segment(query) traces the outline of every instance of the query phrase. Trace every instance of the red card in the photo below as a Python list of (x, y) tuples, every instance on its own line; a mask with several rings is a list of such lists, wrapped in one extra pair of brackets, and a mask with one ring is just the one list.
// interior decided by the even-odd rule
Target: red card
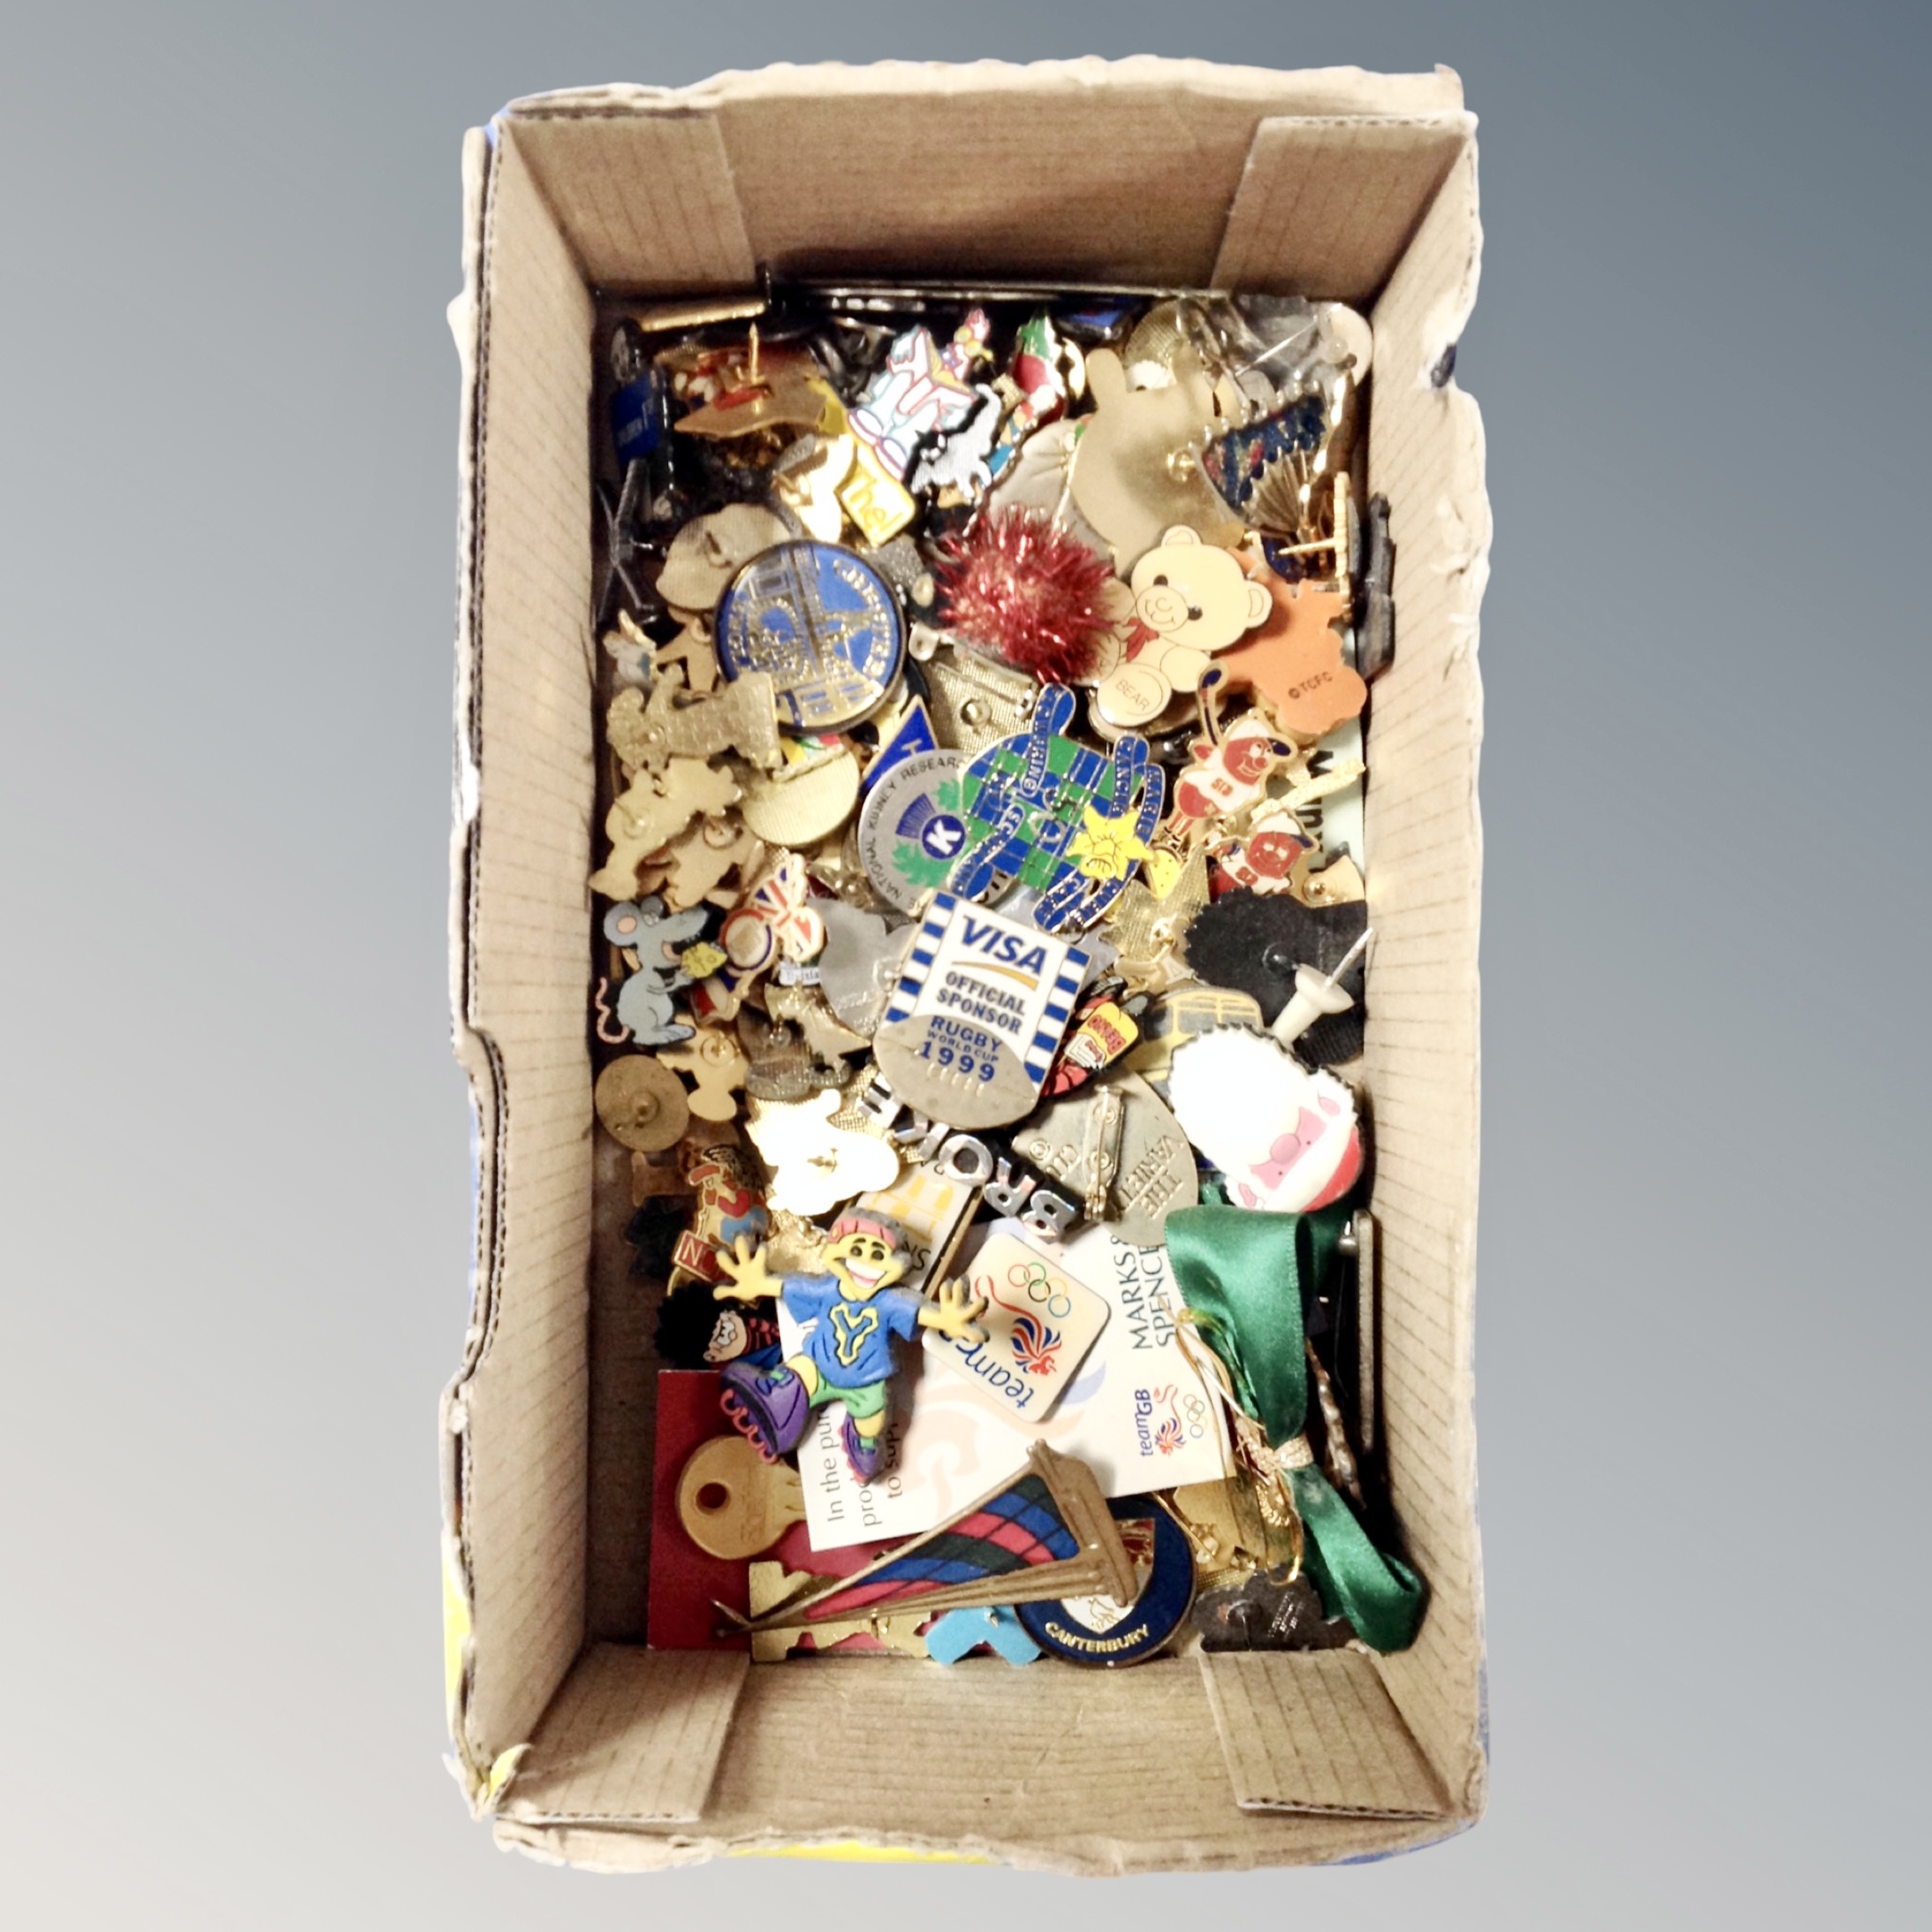
[(657, 1411), (653, 1493), (653, 1530), (648, 1597), (648, 1640), (653, 1648), (746, 1650), (745, 1637), (716, 1637), (716, 1602), (748, 1614), (749, 1595), (747, 1563), (712, 1556), (698, 1547), (684, 1531), (677, 1509), (677, 1489), (683, 1465), (700, 1444), (729, 1429), (720, 1407), (722, 1377), (716, 1370), (662, 1370), (657, 1377)]
[[(717, 1370), (666, 1370), (660, 1371), (653, 1490), (653, 1536), (648, 1602), (648, 1639), (652, 1648), (745, 1649), (748, 1639), (716, 1636), (716, 1603), (749, 1614), (748, 1563), (714, 1557), (693, 1544), (678, 1516), (677, 1490), (685, 1462), (701, 1444), (729, 1430), (719, 1404), (723, 1380)], [(851, 1574), (893, 1546), (890, 1542), (860, 1544), (825, 1552), (813, 1551), (803, 1522), (795, 1522), (765, 1555), (788, 1567), (826, 1576)], [(852, 1637), (839, 1648), (882, 1648), (869, 1637)]]

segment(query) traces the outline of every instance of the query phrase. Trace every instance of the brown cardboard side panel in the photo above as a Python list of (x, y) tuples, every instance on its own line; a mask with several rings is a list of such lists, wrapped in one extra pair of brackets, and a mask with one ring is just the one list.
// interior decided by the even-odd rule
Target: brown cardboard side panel
[(1450, 174), (1377, 307), (1368, 483), (1392, 498), (1398, 627), (1395, 664), (1373, 689), (1368, 829), (1378, 939), (1371, 967), (1367, 1076), (1376, 1111), (1385, 1442), (1394, 1499), (1414, 1562), (1432, 1585), (1432, 1604), (1415, 1647), (1384, 1661), (1384, 1682), (1460, 1812), (1482, 1807), (1481, 1597), (1476, 1526), (1471, 1363), (1479, 1143), (1478, 929), (1482, 845), (1476, 793), (1482, 706), (1475, 649), (1489, 533), (1480, 421), (1473, 402), (1437, 377), (1474, 301), (1480, 246), (1473, 142)]
[(954, 64), (886, 60), (861, 65), (831, 63), (800, 65), (780, 63), (752, 71), (726, 71), (687, 90), (691, 97), (787, 102), (801, 96), (834, 92), (853, 97), (863, 112), (878, 97), (962, 93), (982, 97), (1015, 94), (1053, 104), (1076, 91), (1121, 90), (1123, 99), (1154, 89), (1182, 90), (1276, 113), (1301, 114), (1409, 114), (1454, 112), (1463, 106), (1461, 80), (1454, 72), (1439, 64), (1428, 73), (1385, 74), (1347, 66), (1292, 70), (1140, 55), (1112, 59), (1093, 55), (1021, 64), (988, 59)]
[[(1286, 73), (1146, 58), (1005, 65), (779, 68), (720, 79), (674, 95), (613, 89), (536, 97), (510, 110), (567, 233), (599, 283), (642, 292), (690, 287), (700, 265), (719, 283), (746, 280), (750, 264), (665, 244), (676, 223), (719, 222), (724, 240), (784, 274), (990, 275), (1061, 280), (1202, 286), (1212, 275), (1223, 225), (1243, 175), (1257, 123), (1266, 115), (1455, 114), (1461, 89), (1453, 75), (1374, 76), (1352, 69)], [(1421, 204), (1379, 211), (1387, 231), (1369, 233), (1378, 212), (1360, 191), (1360, 163), (1343, 143), (1312, 145), (1299, 163), (1320, 204), (1352, 203), (1362, 258), (1394, 260)], [(709, 144), (721, 129), (742, 223), (723, 217), (718, 159)], [(627, 228), (619, 184), (653, 182), (643, 227)], [(662, 172), (669, 141), (692, 170), (687, 177)]]
[(504, 1816), (524, 1821), (690, 1823), (703, 1811), (750, 1661), (744, 1655), (721, 1652), (649, 1651), (602, 1645), (588, 1648), (543, 1720), (535, 1745), (503, 1806)]
[(472, 1368), (453, 1393), (453, 1420), (462, 1428), (457, 1530), (470, 1597), (474, 1645), (465, 1722), (468, 1749), (481, 1763), (527, 1737), (581, 1641), (584, 1555), (585, 1259), (589, 1237), (590, 1104), (582, 1005), (592, 738), (588, 628), (589, 547), (589, 483), (583, 455), (592, 312), (589, 294), (512, 141), (503, 143), (490, 174), (482, 275), (473, 524), (479, 566), (465, 641), (463, 733), (473, 787), (461, 1024), (487, 1066), (486, 1245)]
[(1020, 64), (991, 59), (959, 64), (883, 60), (872, 63), (775, 63), (752, 70), (725, 70), (682, 89), (621, 83), (554, 90), (513, 100), (506, 111), (519, 120), (704, 113), (722, 104), (786, 106), (802, 98), (835, 96), (851, 100), (861, 133), (873, 105), (881, 98), (969, 94), (979, 98), (1017, 95), (1050, 101), (1073, 90), (1183, 89), (1275, 114), (1301, 115), (1431, 115), (1459, 112), (1464, 104), (1460, 77), (1441, 64), (1426, 73), (1384, 74), (1350, 66), (1289, 70), (1143, 55), (1116, 59), (1089, 56)]
[(576, 1678), (539, 1733), (497, 1823), (500, 1839), (574, 1862), (620, 1868), (650, 1866), (736, 1848), (857, 1841), (989, 1857), (1017, 1864), (1096, 1873), (1314, 1862), (1422, 1843), (1442, 1835), (1442, 1821), (1297, 1816), (1239, 1809), (1197, 1664), (1170, 1657), (1123, 1672), (1011, 1667), (996, 1659), (970, 1659), (947, 1669), (897, 1659), (829, 1657), (749, 1669), (700, 1818), (670, 1835), (572, 1830), (590, 1805), (650, 1776), (655, 1675), (670, 1654), (610, 1646), (593, 1648), (580, 1665), (581, 1708), (603, 1754), (572, 1767), (557, 1729), (580, 1689)]
[(462, 153), (462, 287), (447, 311), (462, 374), (458, 453), (458, 563), (449, 939), (453, 1051), (468, 1079), (472, 1108), (476, 1224), (470, 1282), (471, 1310), (460, 1367), (445, 1391), (439, 1409), (440, 1489), (445, 1597), (446, 1715), (460, 1771), (471, 1801), (486, 1787), (489, 1761), (479, 1757), (466, 1732), (465, 1711), (473, 1664), (470, 1582), (461, 1544), (462, 1503), (467, 1459), (462, 1393), (482, 1347), (496, 1242), (497, 1080), (489, 1045), (468, 1025), (469, 916), (479, 776), (475, 755), (475, 639), (479, 597), (477, 481), (479, 438), (484, 233), (491, 160), (485, 131), (472, 128), (465, 136)]
[[(1211, 267), (1221, 216), (1239, 180), (1251, 136), (1251, 107), (1150, 88), (1138, 102), (1072, 84), (1025, 93), (918, 93), (877, 97), (866, 103), (866, 138), (896, 158), (887, 179), (853, 162), (853, 106), (836, 97), (728, 106), (724, 111), (749, 232), (758, 254), (783, 273), (966, 274), (987, 271), (1078, 281), (1200, 284)], [(943, 178), (946, 191), (932, 194), (928, 184)]]
[(756, 270), (716, 115), (708, 113), (624, 117), (620, 127), (605, 119), (537, 118), (515, 123), (515, 136), (592, 285), (609, 286), (641, 280), (664, 292), (724, 288), (750, 284)]
[[(478, 377), (481, 352), (483, 252), (490, 164), (487, 139), (481, 129), (470, 129), (463, 144), (462, 290), (449, 306), (448, 317), (462, 367), (462, 397), (459, 428), (457, 635), (450, 897), (450, 990), (456, 1055), (468, 1073), (478, 1115), (479, 1196), (492, 1198), (496, 1094), (487, 1046), (468, 1029), (469, 917), (478, 782), (474, 730), (476, 700), (474, 640), (479, 605), (478, 467), (479, 456), (481, 403)], [(480, 1287), (488, 1243), (479, 1239), (476, 1267)]]
[(1215, 286), (1361, 301), (1380, 290), (1473, 129), (1473, 117), (1457, 113), (1422, 120), (1272, 118), (1258, 126), (1213, 273)]
[(1245, 1809), (1417, 1818), (1442, 1817), (1447, 1809), (1428, 1765), (1384, 1687), (1373, 1659), (1357, 1651), (1203, 1653), (1199, 1663), (1220, 1733), (1236, 1802)]

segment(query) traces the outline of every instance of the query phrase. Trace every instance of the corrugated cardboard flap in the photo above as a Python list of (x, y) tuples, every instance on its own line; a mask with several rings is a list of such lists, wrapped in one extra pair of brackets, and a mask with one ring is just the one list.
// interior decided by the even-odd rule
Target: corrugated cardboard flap
[[(1292, 71), (1152, 55), (1134, 55), (1118, 59), (1089, 56), (1021, 64), (991, 59), (974, 62), (777, 63), (756, 70), (725, 70), (683, 89), (623, 83), (552, 90), (513, 100), (503, 112), (518, 120), (591, 119), (642, 114), (674, 116), (708, 113), (722, 106), (760, 103), (790, 104), (815, 97), (852, 97), (863, 104), (883, 97), (1019, 96), (1033, 101), (1076, 90), (1183, 89), (1292, 114), (1439, 114), (1462, 109), (1462, 85), (1453, 71), (1439, 65), (1428, 73), (1385, 74), (1349, 66)], [(863, 148), (855, 144), (855, 168), (863, 163)]]
[(1229, 213), (1213, 275), (1214, 286), (1360, 301), (1381, 289), (1475, 128), (1475, 116), (1453, 112), (1436, 115), (1279, 117), (1263, 121), (1256, 130), (1240, 187)]
[(460, 596), (453, 962), (457, 1053), (470, 1076), (477, 1119), (478, 1258), (466, 1358), (444, 1404), (445, 1527), (453, 1542), (451, 1595), (464, 1635), (452, 1648), (457, 1750), (472, 1791), (531, 1731), (580, 1645), (584, 1627), (587, 1254), (590, 1217), (590, 1085), (583, 1022), (585, 887), (592, 778), (589, 479), (583, 457), (593, 307), (567, 248), (513, 150), (471, 141), (466, 154), (469, 213), (480, 225), (466, 249), (466, 292), (453, 315), (470, 377), (464, 418), (464, 558)]
[(1430, 1767), (1384, 1686), (1373, 1658), (1346, 1649), (1302, 1653), (1239, 1652), (1202, 1654), (1200, 1663), (1237, 1803), (1245, 1809), (1406, 1818), (1445, 1818), (1450, 1809)]
[(1453, 380), (1453, 350), (1475, 301), (1481, 257), (1475, 143), (1466, 143), (1375, 309), (1368, 484), (1392, 502), (1398, 632), (1394, 665), (1372, 688), (1367, 826), (1377, 937), (1368, 981), (1367, 1087), (1375, 1102), (1385, 1455), (1408, 1558), (1431, 1585), (1431, 1604), (1414, 1647), (1383, 1661), (1381, 1679), (1462, 1816), (1480, 1813), (1486, 1787), (1479, 1548), (1474, 1506), (1473, 1321), (1479, 1148), (1479, 911), (1482, 856), (1478, 785), (1483, 711), (1476, 646), (1491, 535), (1480, 413)]
[[(1360, 1742), (1343, 1737), (1341, 1764), (1310, 1772), (1317, 1791), (1348, 1790), (1362, 1801), (1295, 1813), (1239, 1809), (1213, 1708), (1194, 1661), (1170, 1657), (1123, 1672), (1013, 1667), (987, 1657), (943, 1669), (909, 1660), (832, 1657), (746, 1669), (742, 1658), (605, 1645), (589, 1648), (542, 1725), (496, 1821), (499, 1840), (543, 1855), (615, 1869), (657, 1866), (724, 1851), (860, 1843), (913, 1851), (948, 1850), (1025, 1866), (1098, 1874), (1160, 1869), (1221, 1869), (1332, 1860), (1428, 1841), (1443, 1831), (1441, 1807), (1376, 1809), (1390, 1783), (1358, 1781)], [(685, 1808), (699, 1800), (698, 1811), (655, 1828), (631, 1804)], [(674, 1670), (704, 1665), (717, 1674), (667, 1697)], [(731, 1717), (717, 1750), (704, 1722), (721, 1711)], [(1309, 1734), (1304, 1747), (1318, 1759), (1327, 1740)], [(660, 1756), (669, 1751), (682, 1767), (674, 1778)]]
[(750, 1663), (746, 1656), (730, 1652), (651, 1651), (600, 1644), (586, 1650), (544, 1718), (529, 1759), (502, 1808), (502, 1816), (526, 1823), (689, 1823), (703, 1811)]
[[(1215, 277), (1232, 207), (1242, 259), (1269, 271), (1246, 286), (1282, 286), (1313, 264), (1310, 292), (1365, 299), (1387, 275), (1469, 127), (1453, 73), (1385, 76), (1342, 68), (1292, 73), (1141, 56), (1122, 61), (794, 66), (721, 75), (688, 89), (606, 88), (540, 95), (513, 103), (504, 114), (589, 280), (609, 290), (662, 291), (744, 284), (761, 263), (784, 275), (992, 273), (1076, 282), (1204, 287)], [(1291, 219), (1318, 247), (1271, 262)]]

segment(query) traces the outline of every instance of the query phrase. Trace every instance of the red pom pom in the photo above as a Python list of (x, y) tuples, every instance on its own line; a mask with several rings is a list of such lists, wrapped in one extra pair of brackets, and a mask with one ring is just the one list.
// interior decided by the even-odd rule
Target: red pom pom
[(1061, 530), (1040, 513), (1016, 509), (985, 517), (964, 539), (951, 539), (944, 546), (937, 572), (945, 596), (947, 626), (961, 638), (1047, 682), (1072, 682), (1085, 674), (1094, 660), (1097, 636), (1112, 623), (1101, 603), (1114, 572), (1088, 546)]

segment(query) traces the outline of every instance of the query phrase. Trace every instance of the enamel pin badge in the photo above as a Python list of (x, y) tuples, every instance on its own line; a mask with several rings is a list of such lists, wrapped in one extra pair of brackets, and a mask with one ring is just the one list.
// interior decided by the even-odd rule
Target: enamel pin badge
[(861, 864), (876, 892), (897, 908), (911, 912), (927, 893), (944, 885), (967, 843), (967, 826), (961, 810), (961, 772), (967, 760), (959, 752), (935, 750), (902, 758), (871, 791), (858, 822), (858, 847)]
[(1106, 1324), (1110, 1311), (1106, 1301), (1053, 1258), (1009, 1233), (991, 1233), (967, 1269), (974, 1297), (987, 1301), (976, 1342), (926, 1335), (926, 1352), (950, 1373), (962, 1376), (981, 1402), (1021, 1426), (1043, 1421), (1053, 1411)]
[(827, 543), (801, 541), (780, 544), (755, 557), (738, 573), (718, 605), (716, 643), (721, 667), (731, 680), (759, 671), (772, 675), (781, 723), (797, 731), (835, 731), (863, 720), (885, 700), (900, 673), (905, 650), (904, 621), (896, 595), (878, 572), (854, 553)]
[(1188, 1138), (1224, 1175), (1232, 1205), (1282, 1212), (1305, 1212), (1343, 1199), (1361, 1175), (1364, 1155), (1353, 1095), (1344, 1082), (1324, 1072), (1309, 1072), (1274, 1040), (1240, 1030), (1218, 1030), (1190, 1039), (1174, 1053), (1169, 1082), (1174, 1112)]
[(1116, 1499), (1110, 1504), (1135, 1574), (1135, 1593), (1124, 1599), (1103, 1593), (1015, 1606), (1023, 1628), (1048, 1654), (1081, 1665), (1110, 1667), (1139, 1663), (1157, 1654), (1182, 1627), (1192, 1605), (1195, 1588), (1194, 1563), (1186, 1534), (1158, 1498), (1152, 1496)]
[(1149, 760), (1146, 741), (1131, 733), (1122, 736), (1109, 757), (1064, 736), (1076, 700), (1062, 685), (1043, 688), (1027, 732), (1000, 741), (977, 754), (962, 776), (967, 849), (952, 873), (951, 889), (963, 898), (983, 898), (1013, 884), (1038, 893), (1032, 922), (1045, 932), (1083, 928), (1100, 917), (1123, 892), (1160, 821), (1165, 795), (1165, 773)]
[(912, 944), (874, 1044), (878, 1064), (898, 1095), (936, 1119), (962, 1129), (996, 1126), (1025, 1117), (1037, 1102), (1072, 1012), (1089, 957), (1077, 947), (944, 892), (936, 895)]

